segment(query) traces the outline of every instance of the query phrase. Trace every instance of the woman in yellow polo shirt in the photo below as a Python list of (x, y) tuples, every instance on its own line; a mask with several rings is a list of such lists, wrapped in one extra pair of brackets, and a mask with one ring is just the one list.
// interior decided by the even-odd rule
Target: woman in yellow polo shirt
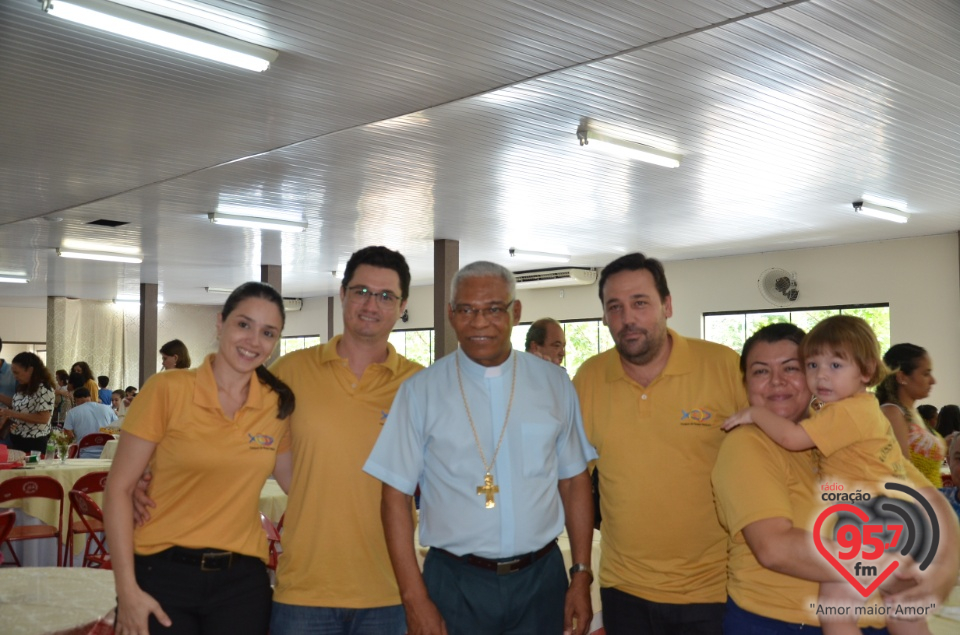
[[(258, 512), (260, 490), (268, 476), (275, 472), (284, 484), (291, 471), (287, 420), (294, 407), (293, 392), (263, 366), (275, 348), (285, 320), (282, 298), (276, 290), (262, 282), (247, 282), (230, 295), (217, 319), (218, 353), (209, 355), (198, 369), (169, 371), (152, 376), (127, 411), (105, 493), (105, 523), (113, 564), (118, 602), (117, 634), (126, 635), (194, 633), (260, 635), (267, 632), (271, 605), (271, 592), (265, 567), (268, 551)], [(156, 507), (149, 521), (134, 529), (131, 496), (142, 474), (148, 467), (152, 475), (150, 493)]]

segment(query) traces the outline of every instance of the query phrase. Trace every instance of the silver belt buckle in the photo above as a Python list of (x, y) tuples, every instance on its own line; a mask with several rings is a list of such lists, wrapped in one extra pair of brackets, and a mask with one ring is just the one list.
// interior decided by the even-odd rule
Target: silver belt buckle
[(502, 562), (497, 562), (497, 575), (503, 575), (515, 572), (517, 569), (512, 568), (520, 562), (519, 558), (508, 561)]
[[(205, 572), (218, 571), (231, 567), (233, 552), (221, 552), (219, 553), (206, 553), (202, 555), (200, 569)], [(212, 559), (216, 558), (218, 562), (222, 562), (223, 556), (227, 556), (226, 565), (215, 568), (208, 568), (207, 563), (208, 556)]]

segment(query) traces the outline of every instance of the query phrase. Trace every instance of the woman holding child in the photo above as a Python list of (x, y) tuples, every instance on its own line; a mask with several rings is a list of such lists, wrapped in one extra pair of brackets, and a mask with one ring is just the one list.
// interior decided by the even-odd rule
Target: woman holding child
[[(718, 513), (728, 533), (728, 609), (723, 632), (733, 635), (804, 633), (820, 633), (817, 617), (808, 607), (817, 600), (818, 583), (841, 581), (839, 574), (814, 548), (810, 529), (820, 509), (817, 493), (820, 486), (819, 462), (813, 450), (790, 451), (781, 447), (756, 426), (744, 426), (730, 434), (722, 445), (712, 477)], [(800, 352), (803, 331), (791, 324), (774, 324), (761, 329), (745, 342), (740, 365), (751, 406), (765, 409), (795, 424), (807, 419), (812, 398)], [(917, 580), (920, 584), (886, 600), (905, 601), (928, 596), (946, 597), (956, 580), (958, 532), (956, 525), (941, 521), (941, 550), (934, 564)], [(933, 505), (939, 519), (949, 512), (938, 492), (929, 487), (921, 492)], [(920, 475), (908, 464), (906, 472), (914, 482)]]

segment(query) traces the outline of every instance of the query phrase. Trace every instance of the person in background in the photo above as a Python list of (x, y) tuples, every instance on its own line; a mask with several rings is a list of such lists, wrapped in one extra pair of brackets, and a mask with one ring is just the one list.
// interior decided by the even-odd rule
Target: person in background
[(937, 424), (937, 432), (946, 440), (949, 445), (953, 437), (960, 433), (960, 406), (951, 404), (942, 407), (939, 413)]
[[(71, 442), (80, 440), (87, 435), (97, 433), (103, 428), (112, 426), (117, 420), (117, 416), (110, 407), (93, 400), (87, 388), (78, 388), (74, 393), (75, 407), (68, 413), (64, 425), (64, 430)], [(104, 446), (90, 446), (80, 450), (78, 457), (82, 459), (93, 458), (100, 458)]]
[(526, 334), (525, 351), (534, 354), (562, 367), (565, 355), (566, 341), (562, 325), (553, 318), (541, 318), (531, 324)]
[(191, 359), (187, 348), (183, 342), (177, 338), (166, 343), (160, 347), (159, 351), (161, 358), (161, 365), (164, 370), (181, 369), (188, 369), (191, 365)]
[[(110, 406), (111, 404), (112, 391), (108, 389), (109, 381), (109, 376), (98, 376), (97, 381), (99, 386), (99, 390), (96, 394), (99, 401), (102, 405)], [(91, 395), (92, 398), (94, 395)]]
[(916, 409), (915, 402), (929, 396), (932, 386), (937, 382), (932, 374), (932, 362), (926, 350), (913, 344), (903, 343), (892, 346), (884, 356), (883, 361), (892, 372), (877, 386), (876, 395), (887, 418), (890, 422), (902, 451), (935, 487), (943, 487), (939, 469), (946, 455), (946, 444), (936, 430), (928, 427)]
[(138, 389), (134, 386), (127, 386), (124, 391), (124, 395), (123, 402), (125, 408), (129, 408), (132, 402), (137, 395)]
[(17, 390), (12, 398), (5, 395), (0, 395), (0, 403), (9, 408), (0, 410), (0, 431), (10, 422), (11, 447), (15, 450), (44, 452), (51, 432), (51, 419), (54, 406), (54, 381), (41, 359), (33, 353), (23, 352), (15, 356), (11, 362), (12, 371), (17, 381)]
[(953, 485), (939, 489), (949, 501), (949, 503), (960, 519), (960, 435), (955, 435), (950, 444), (948, 454), (948, 461)]
[[(8, 397), (12, 397), (16, 391), (16, 380), (13, 375), (11, 365), (5, 360), (0, 357), (0, 395)], [(0, 430), (0, 441), (9, 445), (9, 432), (4, 433)], [(2, 352), (2, 339), (0, 339), (0, 352)]]
[(124, 391), (117, 389), (112, 392), (111, 401), (112, 408), (118, 417), (124, 417), (127, 409), (124, 403)]
[(69, 383), (69, 375), (66, 370), (60, 369), (55, 372), (55, 383), (56, 381), (54, 411), (52, 424), (58, 429), (62, 429), (67, 414), (73, 406), (73, 401), (72, 392)]
[[(89, 390), (91, 395), (98, 395), (99, 390), (99, 386), (88, 364), (85, 361), (75, 362), (71, 369), (71, 377), (74, 381), (72, 383), (76, 388), (83, 387)], [(82, 383), (77, 385), (76, 378), (82, 378)]]
[[(267, 541), (257, 513), (261, 488), (272, 472), (284, 489), (290, 480), (289, 417), (296, 407), (293, 392), (263, 365), (276, 348), (284, 323), (283, 299), (274, 288), (260, 282), (247, 282), (231, 292), (217, 318), (218, 350), (193, 371), (155, 374), (127, 413), (104, 493), (104, 514), (118, 598), (117, 635), (145, 635), (151, 633), (262, 635), (268, 631), (272, 593), (265, 564), (268, 559)], [(149, 522), (134, 529), (132, 493), (148, 465), (152, 473), (151, 494), (156, 505)]]

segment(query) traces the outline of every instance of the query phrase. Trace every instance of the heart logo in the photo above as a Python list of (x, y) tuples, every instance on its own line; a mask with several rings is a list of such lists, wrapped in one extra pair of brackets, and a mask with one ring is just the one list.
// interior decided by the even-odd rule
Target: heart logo
[(865, 598), (869, 597), (886, 578), (901, 564), (895, 559), (879, 574), (869, 586), (864, 587), (854, 575), (850, 573), (824, 545), (821, 538), (821, 528), (826, 519), (835, 512), (844, 511), (854, 514), (865, 523), (869, 520), (869, 515), (858, 507), (848, 504), (836, 504), (824, 510), (818, 517), (814, 525), (813, 534), (815, 545), (823, 557)]

